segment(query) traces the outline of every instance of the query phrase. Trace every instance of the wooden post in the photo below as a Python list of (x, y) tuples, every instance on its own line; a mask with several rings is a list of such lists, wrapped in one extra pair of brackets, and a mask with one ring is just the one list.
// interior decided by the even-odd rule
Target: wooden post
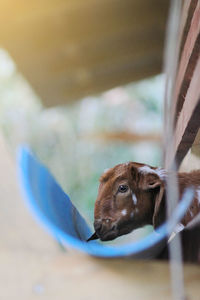
[(172, 164), (175, 158), (178, 167), (179, 167), (184, 157), (192, 146), (200, 126), (200, 80), (199, 82), (200, 74), (200, 1), (185, 1), (182, 11), (182, 21), (180, 25), (179, 54), (178, 59), (179, 59), (177, 67), (174, 89), (172, 92), (173, 97), (171, 105), (171, 118), (174, 128), (174, 148), (166, 151), (171, 153), (167, 154), (169, 157), (167, 164)]

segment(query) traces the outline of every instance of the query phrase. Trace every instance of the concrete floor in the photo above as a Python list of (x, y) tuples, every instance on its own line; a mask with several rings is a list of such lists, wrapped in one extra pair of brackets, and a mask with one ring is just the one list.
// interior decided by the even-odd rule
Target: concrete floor
[[(24, 204), (18, 185), (17, 180), (15, 162), (10, 155), (2, 136), (0, 136), (0, 176), (1, 180), (0, 199), (0, 220), (1, 224), (0, 229), (0, 299), (5, 300), (18, 299), (23, 300), (42, 299), (55, 300), (60, 299), (94, 300), (102, 299), (106, 300), (131, 299), (148, 300), (153, 299), (158, 300), (171, 299), (169, 272), (169, 267), (167, 263), (156, 262), (148, 261), (148, 262), (128, 260), (109, 260), (97, 259), (72, 251), (63, 252), (59, 246), (32, 218)], [(185, 268), (185, 276), (188, 299), (200, 299), (200, 267), (188, 265)]]

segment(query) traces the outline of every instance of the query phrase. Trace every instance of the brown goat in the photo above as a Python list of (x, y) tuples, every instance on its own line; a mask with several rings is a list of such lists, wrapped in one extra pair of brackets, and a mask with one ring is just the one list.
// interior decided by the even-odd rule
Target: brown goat
[[(167, 172), (161, 168), (157, 168), (142, 164), (131, 162), (123, 164), (120, 164), (108, 170), (101, 176), (98, 194), (95, 204), (94, 221), (95, 234), (88, 240), (99, 238), (103, 241), (111, 240), (122, 235), (129, 233), (135, 229), (150, 224), (155, 228), (162, 224), (166, 218), (165, 213), (165, 192)], [(181, 221), (181, 226), (184, 227), (200, 212), (200, 170), (189, 173), (178, 173), (179, 191), (180, 199), (185, 188), (191, 186), (195, 189), (195, 194), (191, 205)]]

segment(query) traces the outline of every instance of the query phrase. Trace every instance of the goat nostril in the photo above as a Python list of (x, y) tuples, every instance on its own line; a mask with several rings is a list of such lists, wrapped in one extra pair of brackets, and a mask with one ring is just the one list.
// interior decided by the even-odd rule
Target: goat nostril
[(102, 224), (98, 222), (97, 224), (97, 222), (95, 223), (94, 224), (95, 231), (100, 231), (101, 227), (102, 229)]
[(111, 228), (111, 230), (115, 230), (116, 229), (116, 225), (113, 225)]

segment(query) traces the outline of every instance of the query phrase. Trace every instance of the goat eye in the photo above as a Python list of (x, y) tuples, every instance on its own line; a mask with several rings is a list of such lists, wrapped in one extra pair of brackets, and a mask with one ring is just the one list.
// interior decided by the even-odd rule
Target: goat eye
[(127, 192), (128, 190), (128, 186), (126, 185), (120, 185), (118, 188), (118, 192), (123, 193)]

